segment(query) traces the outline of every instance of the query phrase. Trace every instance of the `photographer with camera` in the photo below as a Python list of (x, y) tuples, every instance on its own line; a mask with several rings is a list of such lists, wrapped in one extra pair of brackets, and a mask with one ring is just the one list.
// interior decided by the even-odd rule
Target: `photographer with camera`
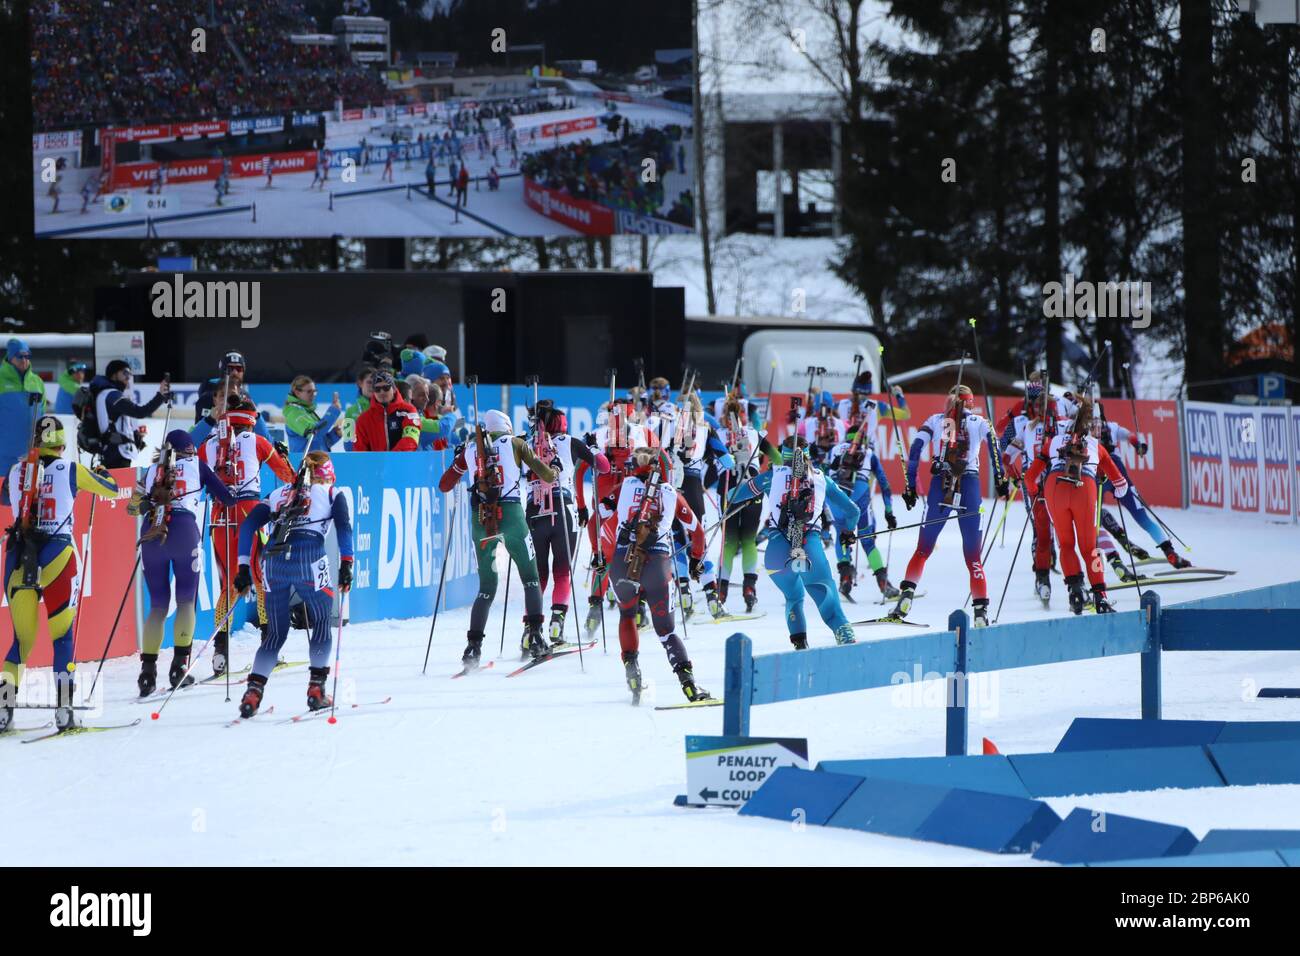
[(150, 401), (142, 405), (134, 402), (125, 394), (132, 384), (133, 374), (125, 361), (119, 359), (109, 362), (103, 375), (97, 375), (88, 386), (88, 399), (79, 409), (78, 447), (83, 451), (99, 455), (105, 469), (131, 467), (134, 454), (145, 447), (146, 429), (137, 420), (150, 417), (171, 396), (169, 376), (164, 375), (158, 391)]

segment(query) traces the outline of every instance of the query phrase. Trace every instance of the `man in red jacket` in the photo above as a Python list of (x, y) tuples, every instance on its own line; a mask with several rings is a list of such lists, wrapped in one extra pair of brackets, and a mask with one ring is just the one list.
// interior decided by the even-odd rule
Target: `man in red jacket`
[(420, 414), (412, 404), (401, 397), (391, 373), (381, 369), (371, 376), (372, 398), (370, 406), (356, 419), (354, 451), (418, 451), (421, 430)]

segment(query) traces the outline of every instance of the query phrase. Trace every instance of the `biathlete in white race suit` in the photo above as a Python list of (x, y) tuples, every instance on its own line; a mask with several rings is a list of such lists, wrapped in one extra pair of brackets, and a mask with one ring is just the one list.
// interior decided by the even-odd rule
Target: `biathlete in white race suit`
[(975, 627), (987, 626), (987, 586), (981, 555), (980, 509), (982, 500), (980, 481), (980, 445), (987, 442), (998, 496), (1005, 498), (1009, 492), (990, 423), (973, 411), (973, 394), (967, 386), (961, 384), (950, 391), (945, 411), (929, 416), (919, 430), (910, 448), (903, 499), (910, 512), (917, 501), (917, 474), (922, 449), (929, 443), (931, 452), (931, 475), (924, 516), (930, 523), (920, 528), (917, 547), (908, 564), (898, 603), (891, 616), (901, 619), (910, 611), (923, 570), (940, 534), (948, 522), (939, 520), (956, 511), (963, 544), (963, 552), (969, 574)]
[(691, 575), (697, 578), (703, 572), (704, 528), (682, 494), (671, 483), (671, 461), (663, 449), (642, 447), (632, 450), (624, 464), (625, 477), (621, 481), (613, 511), (601, 526), (601, 545), (609, 560), (609, 577), (618, 599), (620, 612), (619, 639), (627, 682), (635, 703), (639, 701), (643, 684), (639, 663), (639, 635), (636, 618), (639, 601), (647, 603), (653, 627), (689, 702), (711, 700), (709, 693), (696, 685), (690, 660), (682, 640), (675, 633), (676, 598), (672, 556), (674, 522), (680, 522), (690, 537)]
[[(525, 464), (525, 477), (528, 482), (527, 518), (536, 558), (540, 590), (544, 595), (549, 580), (553, 582), (549, 636), (553, 648), (565, 644), (565, 622), (572, 591), (572, 566), (577, 547), (579, 522), (575, 506), (575, 474), (579, 465), (584, 464), (598, 475), (606, 475), (611, 468), (605, 456), (567, 433), (567, 416), (549, 399), (540, 399), (532, 412), (535, 428), (529, 441), (536, 457), (556, 472), (555, 481), (544, 481)], [(527, 630), (526, 626), (520, 652), (527, 652)]]
[(262, 562), (266, 585), (267, 624), (239, 709), (240, 717), (252, 717), (260, 707), (268, 677), (276, 665), (291, 626), (290, 601), (295, 593), (303, 602), (309, 627), (310, 669), (306, 705), (313, 711), (331, 707), (333, 700), (325, 691), (332, 645), (330, 626), (332, 606), (336, 595), (330, 560), (325, 551), (325, 536), (332, 525), (336, 533), (340, 555), (337, 591), (347, 593), (352, 585), (353, 542), (347, 499), (334, 488), (335, 474), (328, 452), (316, 451), (307, 453), (293, 484), (276, 488), (266, 501), (258, 503), (243, 522), (239, 536), (239, 568), (233, 584), (242, 596), (254, 583), (250, 565), (255, 537), (264, 525), (273, 524)]
[[(1002, 439), (1004, 468), (1010, 480), (1021, 483), (1025, 472), (1044, 447), (1059, 431), (1059, 419), (1055, 400), (1047, 394), (1042, 373), (1033, 372), (1027, 384), (1025, 402), (1012, 406), (999, 422)], [(1046, 499), (1025, 493), (1024, 505), (1029, 514), (1033, 529), (1031, 554), (1035, 581), (1035, 594), (1046, 603), (1051, 597), (1050, 572), (1055, 560), (1053, 535)]]
[[(170, 687), (177, 688), (188, 669), (195, 626), (195, 608), (203, 551), (200, 531), (202, 499), (205, 490), (227, 510), (236, 505), (237, 497), (198, 456), (191, 436), (181, 428), (168, 433), (158, 461), (149, 468), (129, 511), (144, 515), (140, 549), (142, 569), (149, 598), (149, 611), (143, 624), (141, 670), (137, 683), (141, 698), (153, 694), (157, 683), (157, 664), (174, 585), (176, 607), (173, 654), (168, 676)], [(186, 684), (195, 682), (193, 677), (187, 677)]]

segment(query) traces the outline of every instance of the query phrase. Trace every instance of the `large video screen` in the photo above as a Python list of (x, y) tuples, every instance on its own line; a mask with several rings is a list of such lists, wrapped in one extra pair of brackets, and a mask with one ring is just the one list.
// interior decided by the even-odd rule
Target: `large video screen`
[(163, 0), (118, 5), (92, 0), (37, 0), (32, 7), (33, 201), (38, 237), (563, 236), (691, 232), (695, 221), (691, 0), (642, 5), (590, 0), (213, 0), (202, 4)]

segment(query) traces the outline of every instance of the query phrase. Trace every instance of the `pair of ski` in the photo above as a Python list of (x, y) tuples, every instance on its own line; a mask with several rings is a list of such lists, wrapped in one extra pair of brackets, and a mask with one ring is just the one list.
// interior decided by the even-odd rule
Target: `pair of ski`
[[(277, 725), (281, 724), (300, 723), (310, 719), (324, 716), (328, 717), (333, 713), (345, 710), (354, 710), (364, 706), (376, 706), (390, 703), (393, 698), (389, 696), (379, 700), (367, 702), (361, 702), (339, 706), (333, 709), (326, 707), (315, 710), (310, 709), (286, 719), (273, 722)], [(274, 712), (276, 706), (272, 705), (246, 718), (242, 716), (228, 722), (225, 726), (232, 727), (268, 716)]]
[(1130, 588), (1160, 586), (1183, 583), (1195, 583), (1217, 581), (1236, 572), (1232, 570), (1192, 567), (1158, 572), (1153, 575), (1141, 576), (1135, 580), (1123, 581), (1106, 587), (1108, 591)]
[[(113, 725), (79, 725), (34, 737), (25, 738), (20, 741), (25, 744), (49, 740), (60, 737), (69, 737), (129, 728), (137, 726), (142, 722), (142, 718), (138, 718), (128, 723)], [(32, 729), (39, 729), (48, 727), (52, 724), (48, 723), (39, 728)]]
[[(593, 640), (580, 645), (564, 646), (547, 654), (529, 661), (506, 675), (506, 677), (514, 677), (541, 664), (551, 660), (594, 648), (597, 642)], [(451, 675), (451, 679), (459, 679), (474, 673), (492, 668), (495, 662), (490, 660), (485, 664), (465, 665), (458, 673)]]

